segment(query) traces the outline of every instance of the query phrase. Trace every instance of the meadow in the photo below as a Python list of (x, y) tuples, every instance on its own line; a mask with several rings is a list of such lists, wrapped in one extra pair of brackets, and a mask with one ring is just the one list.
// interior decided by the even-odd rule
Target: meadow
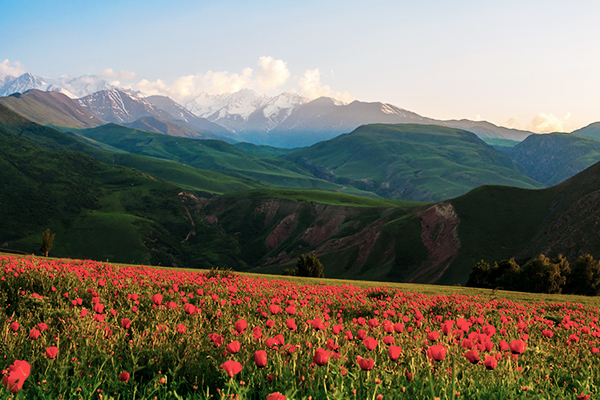
[(48, 259), (30, 256), (0, 255), (0, 346), (2, 377), (0, 397), (19, 399), (435, 399), (596, 398), (600, 381), (598, 299), (569, 296), (544, 296), (454, 287), (336, 281), (262, 276), (221, 271), (195, 271), (102, 263), (88, 260)]

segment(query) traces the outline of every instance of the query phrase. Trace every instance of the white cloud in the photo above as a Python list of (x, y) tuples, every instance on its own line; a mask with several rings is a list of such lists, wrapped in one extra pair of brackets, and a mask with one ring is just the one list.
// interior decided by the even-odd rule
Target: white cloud
[(350, 102), (355, 99), (347, 92), (335, 92), (327, 85), (323, 85), (320, 80), (322, 78), (318, 68), (313, 70), (307, 70), (298, 82), (300, 94), (312, 100), (321, 97), (332, 97), (337, 99), (346, 103)]
[(540, 113), (533, 117), (530, 123), (527, 127), (528, 130), (539, 133), (561, 132), (565, 131), (565, 126), (572, 114), (568, 113), (563, 117), (557, 117), (551, 114)]
[(26, 71), (22, 64), (21, 63), (17, 61), (12, 63), (7, 59), (6, 59), (0, 63), (0, 75), (2, 74), (9, 75), (17, 77), (25, 73)]
[(102, 77), (106, 79), (111, 79), (130, 80), (134, 79), (136, 74), (134, 72), (126, 71), (115, 72), (113, 69), (109, 68), (103, 70), (101, 76)]
[(272, 57), (268, 56), (263, 56), (259, 58), (258, 64), (258, 68), (256, 71), (256, 82), (259, 88), (263, 90), (267, 90), (281, 86), (286, 82), (290, 75), (290, 72), (287, 67), (287, 63), (282, 60), (276, 60)]

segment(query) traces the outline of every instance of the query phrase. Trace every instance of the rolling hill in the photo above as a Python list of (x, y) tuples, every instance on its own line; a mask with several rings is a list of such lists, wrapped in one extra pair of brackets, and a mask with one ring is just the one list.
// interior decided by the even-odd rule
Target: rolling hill
[(473, 133), (446, 127), (415, 124), (401, 124), (391, 125), (376, 124), (358, 127), (354, 132), (282, 156), (309, 170), (322, 179), (341, 184), (350, 185), (362, 190), (371, 191), (385, 198), (396, 198), (419, 201), (437, 201), (461, 195), (474, 188), (486, 184), (498, 184), (529, 188), (539, 188), (544, 186), (528, 177), (525, 170), (506, 155), (487, 145)]
[(168, 160), (196, 168), (226, 173), (248, 178), (259, 180), (268, 185), (279, 187), (296, 188), (316, 188), (330, 190), (344, 190), (351, 193), (360, 193), (360, 190), (343, 186), (316, 178), (310, 173), (302, 168), (284, 159), (255, 152), (248, 152), (222, 141), (216, 140), (198, 140), (174, 137), (150, 132), (132, 129), (115, 124), (107, 124), (97, 128), (76, 131), (81, 135), (98, 142), (103, 143), (127, 152)]

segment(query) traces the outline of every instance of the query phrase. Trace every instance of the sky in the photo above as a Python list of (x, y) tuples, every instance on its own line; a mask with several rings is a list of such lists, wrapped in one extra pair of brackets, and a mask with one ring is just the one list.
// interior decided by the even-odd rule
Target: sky
[(312, 99), (325, 95), (348, 102), (353, 100), (386, 102), (430, 118), (486, 120), (498, 125), (541, 132), (571, 131), (600, 120), (600, 5), (599, 1), (506, 0), (396, 1), (299, 1), (105, 0), (98, 2), (75, 0), (0, 0), (0, 74), (30, 73), (51, 78), (92, 74), (146, 94), (165, 94), (184, 104), (202, 92), (226, 93), (248, 88), (272, 96), (288, 90)]

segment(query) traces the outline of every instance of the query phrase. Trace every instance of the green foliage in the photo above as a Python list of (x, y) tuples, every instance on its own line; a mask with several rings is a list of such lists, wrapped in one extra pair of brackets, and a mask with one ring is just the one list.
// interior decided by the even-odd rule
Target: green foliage
[(521, 267), (515, 262), (514, 258), (497, 262), (491, 267), (482, 260), (472, 270), (466, 286), (472, 287), (489, 288), (538, 293), (558, 294), (562, 293), (592, 296), (600, 295), (600, 261), (594, 260), (591, 255), (587, 254), (578, 258), (571, 268), (566, 258), (560, 255), (552, 260), (542, 255), (530, 260)]
[(50, 229), (46, 229), (42, 235), (42, 242), (40, 250), (47, 258), (49, 252), (52, 248), (54, 239), (56, 235), (56, 233), (51, 234)]
[(568, 277), (565, 288), (565, 292), (568, 293), (591, 296), (596, 296), (600, 295), (600, 260), (594, 260), (590, 254), (585, 254), (578, 259), (573, 265), (571, 273)]
[(295, 270), (293, 276), (306, 277), (324, 278), (323, 266), (320, 261), (315, 254), (309, 254), (308, 256), (302, 255), (298, 258)]

